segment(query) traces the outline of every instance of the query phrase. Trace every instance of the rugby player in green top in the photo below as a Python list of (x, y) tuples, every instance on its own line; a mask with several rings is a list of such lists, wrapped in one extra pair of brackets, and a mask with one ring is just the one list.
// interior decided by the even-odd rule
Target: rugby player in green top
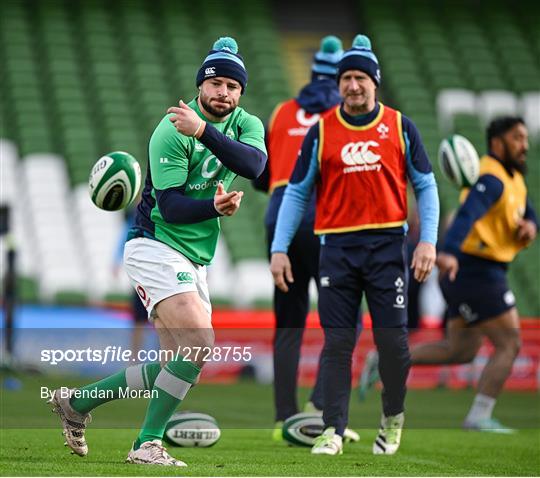
[(61, 418), (67, 445), (78, 455), (83, 456), (89, 452), (84, 435), (86, 426), (90, 419), (90, 411), (105, 402), (125, 396), (124, 390), (138, 390), (152, 392), (144, 423), (127, 458), (128, 463), (185, 466), (183, 462), (170, 456), (161, 443), (166, 424), (200, 374), (205, 354), (194, 354), (197, 348), (213, 347), (214, 339), (211, 318), (211, 307), (206, 279), (206, 265), (210, 264), (214, 255), (220, 230), (219, 216), (232, 216), (239, 208), (243, 192), (225, 192), (238, 174), (252, 180), (261, 174), (267, 160), (262, 122), (238, 106), (247, 83), (247, 73), (235, 39), (227, 37), (216, 41), (198, 72), (196, 79), (199, 95), (189, 103), (179, 102), (179, 106), (170, 108), (153, 133), (149, 145), (149, 164), (146, 181), (134, 226), (129, 232), (124, 253), (126, 272), (145, 306), (159, 336), (161, 349), (172, 352), (162, 363), (149, 363), (132, 366), (100, 381), (78, 389), (60, 389), (55, 391), (51, 402)]

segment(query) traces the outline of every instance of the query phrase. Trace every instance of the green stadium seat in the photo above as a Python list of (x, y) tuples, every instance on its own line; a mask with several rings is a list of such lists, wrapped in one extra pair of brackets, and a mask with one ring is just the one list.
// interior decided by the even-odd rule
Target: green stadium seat
[(469, 83), (463, 76), (451, 75), (453, 76), (442, 74), (435, 74), (431, 79), (431, 84), (434, 90), (455, 89), (469, 88)]
[(56, 150), (50, 136), (42, 135), (44, 136), (36, 136), (32, 137), (24, 136), (19, 137), (18, 144), (19, 149), (21, 156), (25, 156), (29, 154), (53, 151)]
[[(99, 97), (110, 95), (109, 91), (120, 91), (125, 89), (125, 78), (123, 78), (119, 75), (111, 74), (101, 74), (93, 75), (93, 81), (98, 92)], [(124, 95), (121, 97), (125, 97), (125, 93)], [(106, 93), (101, 93), (103, 91)]]
[(11, 71), (4, 78), (6, 82), (6, 88), (9, 88), (12, 97), (25, 99), (25, 91), (29, 90), (29, 96), (39, 96), (40, 89), (41, 85), (38, 79), (30, 75), (22, 74)]
[(540, 87), (540, 73), (537, 74), (519, 75), (512, 76), (512, 84), (514, 85), (514, 89), (518, 92), (523, 93), (530, 91), (538, 90)]
[(408, 86), (404, 87), (395, 93), (394, 97), (397, 101), (412, 100), (420, 102), (433, 103), (433, 97), (431, 91), (424, 87)]
[[(45, 135), (49, 136), (49, 124), (47, 121), (48, 116), (44, 107), (34, 107), (33, 109), (19, 110), (14, 110), (14, 112), (12, 120), (14, 125), (20, 130), (20, 135), (38, 137), (41, 135)], [(31, 128), (28, 126), (34, 124), (39, 124), (41, 125), (39, 129), (35, 128)], [(44, 151), (48, 153), (48, 150)]]
[(78, 84), (72, 87), (68, 87), (67, 85), (64, 85), (55, 92), (59, 99), (66, 102), (83, 103), (86, 96), (84, 91), (81, 87), (80, 81)]
[(6, 52), (7, 62), (13, 61), (28, 60), (33, 61), (34, 57), (34, 50), (30, 42), (25, 41), (20, 43), (15, 43), (13, 38), (9, 38), (11, 39), (5, 41), (4, 46)]
[(419, 116), (432, 118), (435, 114), (434, 107), (433, 103), (429, 101), (419, 101), (416, 99), (412, 98), (400, 101), (401, 106), (406, 114), (412, 117), (419, 117)]
[(21, 302), (28, 303), (35, 303), (39, 302), (39, 286), (37, 281), (35, 278), (29, 277), (19, 276), (17, 279), (17, 292), (18, 298)]
[(400, 75), (404, 73), (418, 74), (420, 71), (419, 67), (418, 62), (413, 61), (405, 58), (400, 58), (384, 64), (384, 69), (385, 75)]
[(13, 55), (6, 59), (5, 65), (4, 67), (6, 71), (11, 76), (18, 75), (21, 79), (24, 75), (37, 77), (38, 73), (38, 68), (36, 63), (33, 57), (16, 56), (19, 52), (15, 52)]
[(507, 89), (510, 85), (506, 82), (499, 76), (484, 75), (480, 73), (472, 77), (471, 81), (471, 85), (476, 91), (495, 90), (502, 90)]
[(456, 56), (451, 50), (448, 46), (440, 46), (425, 42), (422, 46), (419, 52), (420, 57), (427, 63), (434, 62), (457, 64)]
[(48, 55), (48, 69), (51, 75), (56, 75), (61, 78), (65, 75), (77, 75), (80, 70), (77, 61), (77, 57), (76, 53), (72, 49), (68, 54), (67, 49), (61, 57), (56, 56), (56, 54)]
[[(398, 76), (391, 76), (387, 77), (383, 75), (383, 88), (389, 87), (394, 90), (401, 87), (406, 88), (422, 88), (426, 86), (425, 79), (418, 73), (402, 73)], [(382, 71), (384, 71), (382, 68), (381, 66)]]
[(49, 80), (54, 91), (56, 96), (60, 98), (64, 98), (63, 93), (64, 89), (72, 90), (81, 88), (81, 82), (79, 74), (61, 74), (53, 73), (49, 76)]
[(480, 120), (478, 116), (461, 114), (459, 114), (454, 117), (454, 131), (468, 138), (478, 151), (480, 155), (485, 151), (485, 133)]
[(498, 77), (501, 74), (499, 66), (495, 63), (490, 61), (480, 61), (476, 59), (468, 63), (466, 69), (469, 75), (473, 77), (477, 75), (494, 76)]

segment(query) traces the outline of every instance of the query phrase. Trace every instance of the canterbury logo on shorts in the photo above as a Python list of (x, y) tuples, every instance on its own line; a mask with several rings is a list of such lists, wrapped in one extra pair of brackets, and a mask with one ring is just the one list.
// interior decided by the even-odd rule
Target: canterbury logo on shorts
[(189, 272), (180, 272), (178, 273), (177, 274), (177, 279), (179, 284), (185, 284), (192, 283), (194, 282), (192, 274)]

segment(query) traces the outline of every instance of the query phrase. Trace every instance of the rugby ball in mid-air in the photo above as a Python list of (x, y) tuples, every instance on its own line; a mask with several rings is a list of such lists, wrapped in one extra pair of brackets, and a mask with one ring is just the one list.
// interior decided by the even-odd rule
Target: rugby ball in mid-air
[(119, 151), (108, 154), (102, 157), (96, 162), (91, 171), (89, 179), (89, 192), (92, 202), (101, 209), (109, 211), (116, 211), (127, 207), (136, 197), (139, 191), (141, 184), (141, 170), (139, 165), (133, 156), (126, 152)]
[(324, 427), (324, 423), (321, 414), (313, 413), (299, 413), (290, 417), (284, 421), (282, 429), (282, 437), (288, 442), (295, 445), (304, 446), (313, 446), (315, 439), (323, 433)]
[(479, 157), (475, 148), (469, 140), (463, 136), (455, 134), (441, 142), (438, 153), (439, 165), (445, 177), (459, 189), (471, 187), (476, 183), (479, 175)]
[(203, 413), (185, 412), (180, 412), (173, 415), (167, 424), (163, 439), (172, 445), (183, 447), (209, 447), (214, 445), (220, 438), (221, 432), (216, 420), (209, 415)]

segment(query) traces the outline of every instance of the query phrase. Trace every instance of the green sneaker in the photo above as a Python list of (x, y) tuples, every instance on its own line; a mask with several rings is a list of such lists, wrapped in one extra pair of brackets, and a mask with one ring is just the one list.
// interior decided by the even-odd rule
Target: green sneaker
[(277, 442), (282, 441), (283, 441), (283, 433), (282, 429), (284, 421), (276, 421), (274, 429), (272, 433), (272, 440)]
[(479, 420), (475, 422), (467, 421), (463, 422), (463, 428), (466, 430), (478, 431), (495, 433), (502, 434), (513, 434), (517, 432), (517, 430), (505, 426), (500, 423), (497, 419), (493, 418), (486, 418), (488, 419)]
[(362, 371), (359, 382), (358, 392), (358, 396), (360, 401), (364, 401), (366, 399), (367, 393), (380, 379), (378, 368), (379, 357), (377, 351), (373, 350), (367, 354)]
[(342, 437), (335, 433), (335, 428), (329, 427), (324, 431), (322, 435), (317, 438), (316, 439), (311, 451), (312, 454), (341, 455), (343, 452)]
[(386, 454), (391, 455), (395, 454), (398, 449), (399, 448), (404, 420), (404, 414), (402, 411), (400, 414), (388, 417), (382, 416), (381, 423), (378, 435), (376, 438), (372, 448), (373, 454)]

